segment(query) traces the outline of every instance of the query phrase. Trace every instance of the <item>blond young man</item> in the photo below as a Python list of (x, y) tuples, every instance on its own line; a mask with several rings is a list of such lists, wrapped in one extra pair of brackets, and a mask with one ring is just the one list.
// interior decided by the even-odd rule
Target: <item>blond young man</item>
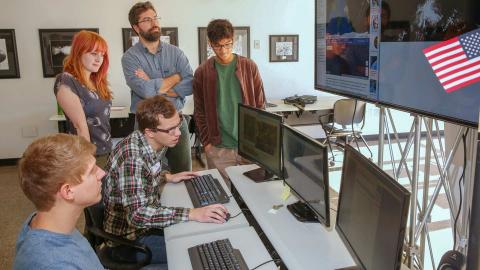
[(106, 173), (96, 165), (94, 154), (96, 147), (84, 138), (76, 135), (58, 134), (38, 139), (28, 146), (19, 163), (19, 170), (20, 184), (24, 193), (35, 206), (36, 211), (28, 217), (22, 227), (17, 240), (14, 269), (104, 269), (94, 251), (88, 242), (75, 227), (79, 216), (83, 213), (83, 209), (100, 201), (101, 197), (101, 179)]

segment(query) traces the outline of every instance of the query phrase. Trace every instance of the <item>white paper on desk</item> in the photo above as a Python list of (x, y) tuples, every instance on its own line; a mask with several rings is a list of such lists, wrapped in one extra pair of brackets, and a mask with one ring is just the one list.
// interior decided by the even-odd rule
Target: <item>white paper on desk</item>
[(279, 211), (272, 208), (269, 210), (268, 209), (268, 213), (273, 214), (275, 214)]
[(112, 106), (111, 109), (113, 111), (121, 111), (125, 109), (127, 107), (123, 106)]

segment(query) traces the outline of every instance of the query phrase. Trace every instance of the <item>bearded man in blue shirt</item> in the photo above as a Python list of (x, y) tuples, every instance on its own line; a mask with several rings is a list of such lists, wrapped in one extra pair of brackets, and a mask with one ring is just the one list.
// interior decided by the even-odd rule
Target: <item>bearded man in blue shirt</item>
[[(122, 66), (127, 85), (131, 88), (131, 112), (135, 113), (138, 102), (145, 99), (156, 95), (160, 95), (164, 96), (175, 105), (176, 110), (179, 112), (183, 109), (185, 101), (185, 97), (192, 94), (192, 88), (193, 72), (188, 60), (183, 51), (177, 47), (167, 43), (160, 41), (161, 31), (160, 32), (159, 18), (152, 4), (149, 1), (136, 3), (130, 10), (129, 15), (129, 21), (133, 30), (139, 35), (139, 42), (127, 50), (122, 58)], [(188, 124), (184, 119), (180, 129), (182, 134), (177, 145), (167, 151), (166, 156), (171, 172), (175, 173), (192, 170), (191, 151), (188, 135)]]

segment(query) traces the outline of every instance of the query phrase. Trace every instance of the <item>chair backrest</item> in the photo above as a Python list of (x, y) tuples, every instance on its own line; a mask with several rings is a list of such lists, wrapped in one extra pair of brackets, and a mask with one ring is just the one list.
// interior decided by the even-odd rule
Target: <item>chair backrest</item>
[(358, 124), (363, 122), (365, 117), (366, 106), (365, 102), (352, 99), (342, 99), (335, 102), (334, 107), (334, 115), (333, 120), (335, 124), (341, 125), (344, 127), (348, 126), (352, 124), (352, 116), (353, 118), (353, 124)]
[[(100, 202), (94, 205), (88, 207), (84, 209), (86, 227), (94, 227), (103, 230), (104, 212), (104, 208), (105, 208), (102, 200), (100, 200)], [(101, 244), (104, 240), (99, 237), (95, 237), (93, 234), (88, 234), (87, 238), (92, 246), (97, 246)]]

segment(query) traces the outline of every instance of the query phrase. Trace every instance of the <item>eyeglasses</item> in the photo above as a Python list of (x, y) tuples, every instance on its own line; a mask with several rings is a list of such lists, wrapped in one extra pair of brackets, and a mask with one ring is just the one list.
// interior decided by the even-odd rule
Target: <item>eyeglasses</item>
[(183, 123), (183, 119), (184, 119), (183, 115), (179, 114), (180, 120), (179, 124), (171, 128), (167, 129), (153, 128), (149, 128), (151, 131), (156, 132), (161, 132), (166, 133), (172, 135), (177, 129), (181, 129), (180, 128)]
[(151, 24), (153, 22), (157, 22), (158, 24), (158, 21), (162, 18), (158, 16), (155, 17), (146, 17), (143, 19), (137, 22), (137, 24), (143, 23), (147, 22)]
[(221, 48), (230, 49), (233, 47), (233, 42), (229, 42), (231, 43), (227, 43), (222, 45), (217, 44), (213, 45), (213, 44), (211, 45), (213, 49), (218, 50), (223, 49)]

